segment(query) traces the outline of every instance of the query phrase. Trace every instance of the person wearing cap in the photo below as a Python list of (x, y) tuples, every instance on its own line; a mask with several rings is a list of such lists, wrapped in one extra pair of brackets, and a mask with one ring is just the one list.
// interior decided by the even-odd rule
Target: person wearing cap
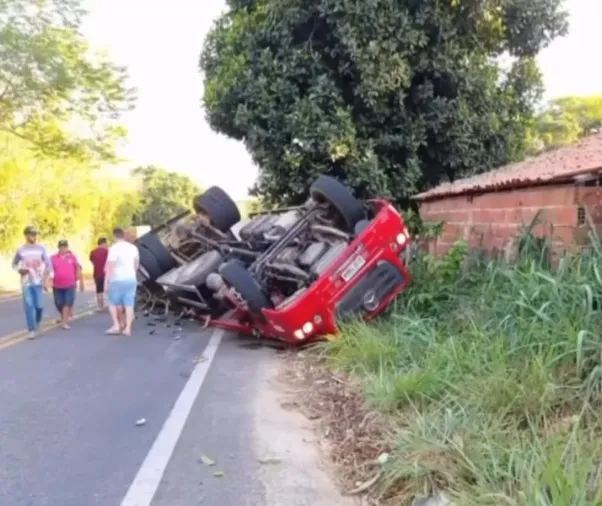
[[(112, 321), (112, 326), (105, 333), (110, 334), (116, 334), (131, 335), (132, 325), (134, 318), (134, 308), (137, 286), (137, 272), (139, 265), (139, 257), (138, 248), (133, 244), (127, 241), (125, 231), (119, 227), (114, 229), (113, 233), (115, 241), (109, 249), (105, 270), (105, 291), (108, 297), (109, 311)], [(125, 322), (120, 322), (119, 314), (122, 309), (125, 313)]]
[(73, 316), (73, 308), (75, 301), (76, 291), (76, 287), (79, 281), (80, 291), (84, 292), (84, 284), (81, 265), (76, 257), (71, 251), (67, 240), (63, 239), (58, 242), (58, 252), (51, 257), (51, 262), (54, 274), (53, 283), (53, 292), (55, 305), (61, 317), (60, 325), (65, 329), (70, 329), (69, 324)]
[(53, 276), (52, 264), (45, 248), (37, 243), (38, 235), (37, 228), (28, 225), (24, 230), (25, 242), (16, 252), (11, 265), (21, 276), (22, 295), (25, 317), (30, 339), (34, 339), (43, 316), (44, 306), (44, 292), (47, 283)]

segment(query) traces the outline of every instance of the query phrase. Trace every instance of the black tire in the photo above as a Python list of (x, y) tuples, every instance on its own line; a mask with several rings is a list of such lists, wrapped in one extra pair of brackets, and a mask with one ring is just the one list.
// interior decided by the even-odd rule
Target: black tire
[(167, 271), (162, 270), (156, 258), (151, 251), (143, 247), (139, 247), (139, 262), (140, 266), (139, 270), (143, 277), (148, 281), (154, 281)]
[(325, 202), (334, 208), (341, 218), (342, 224), (348, 233), (353, 233), (356, 223), (363, 219), (365, 215), (362, 202), (355, 198), (350, 190), (344, 185), (337, 180), (331, 177), (322, 175), (311, 185), (310, 192), (311, 197), (316, 201), (321, 203)]
[(260, 285), (253, 277), (249, 271), (237, 260), (232, 260), (225, 263), (220, 267), (219, 272), (226, 283), (239, 293), (242, 298), (247, 304), (251, 312), (260, 316), (262, 309), (273, 307), (272, 303)]
[(142, 236), (141, 236), (138, 244), (139, 250), (144, 248), (151, 252), (156, 259), (160, 267), (164, 273), (170, 270), (178, 265), (174, 258), (171, 255), (166, 246), (162, 243), (157, 234), (153, 233), (148, 233)]
[(236, 204), (225, 191), (216, 186), (212, 186), (203, 193), (195, 197), (193, 204), (196, 212), (201, 213), (207, 216), (214, 227), (222, 232), (226, 232), (234, 225), (240, 221), (241, 217), (239, 210)]
[(176, 283), (182, 285), (191, 285), (197, 287), (204, 285), (208, 275), (212, 273), (217, 273), (224, 260), (219, 251), (212, 250), (203, 254), (183, 267), (176, 279)]

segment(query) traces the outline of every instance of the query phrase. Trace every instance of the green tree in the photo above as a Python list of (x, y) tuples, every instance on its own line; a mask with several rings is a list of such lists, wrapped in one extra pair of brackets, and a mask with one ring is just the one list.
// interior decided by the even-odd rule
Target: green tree
[(93, 187), (95, 193), (92, 200), (94, 204), (89, 221), (91, 227), (90, 240), (94, 245), (99, 236), (110, 237), (113, 229), (116, 225), (128, 227), (134, 223), (135, 216), (139, 209), (140, 203), (140, 195), (138, 185), (129, 183), (121, 178), (112, 178), (99, 174), (94, 183)]
[(552, 99), (537, 117), (535, 123), (535, 130), (531, 148), (535, 152), (553, 148), (572, 143), (589, 134), (602, 129), (602, 95), (592, 95), (588, 96), (570, 96)]
[(194, 197), (202, 191), (189, 177), (154, 166), (145, 166), (134, 169), (133, 174), (139, 180), (139, 192), (140, 196), (139, 207), (135, 214), (134, 225), (149, 225), (153, 227), (158, 226), (181, 212), (191, 207)]
[(0, 252), (10, 251), (22, 238), (21, 234), (25, 225), (34, 224), (39, 228), (44, 241), (51, 245), (57, 237), (68, 237), (86, 245), (100, 234), (106, 235), (115, 224), (130, 225), (136, 206), (138, 195), (136, 186), (126, 186), (123, 181), (112, 178), (104, 171), (94, 171), (81, 166), (79, 160), (62, 157), (58, 159), (37, 156), (29, 149), (30, 143), (6, 133), (0, 133)]
[(133, 107), (133, 90), (126, 85), (126, 70), (110, 62), (106, 54), (94, 52), (80, 32), (83, 17), (82, 0), (0, 0), (0, 131), (8, 132), (28, 141), (37, 152), (55, 157), (66, 156), (89, 161), (98, 160), (103, 161), (115, 159), (116, 144), (125, 132), (118, 122), (121, 113)]
[[(561, 0), (446, 0), (228, 0), (229, 11), (219, 18), (207, 37), (201, 57), (201, 68), (205, 73), (204, 102), (207, 118), (214, 130), (244, 142), (261, 171), (254, 192), (271, 203), (300, 201), (306, 196), (308, 185), (318, 173), (328, 173), (346, 180), (362, 194), (389, 193), (402, 201), (418, 189), (476, 171), (483, 171), (523, 156), (526, 148), (525, 136), (533, 118), (533, 107), (542, 93), (541, 77), (535, 62), (535, 55), (554, 38), (565, 33), (567, 26)], [(510, 56), (509, 68), (502, 65), (502, 56)]]

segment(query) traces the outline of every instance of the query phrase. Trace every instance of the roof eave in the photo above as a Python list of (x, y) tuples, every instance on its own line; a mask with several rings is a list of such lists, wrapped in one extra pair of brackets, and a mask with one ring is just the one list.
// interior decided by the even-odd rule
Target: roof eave
[(434, 189), (410, 197), (410, 200), (421, 202), (451, 197), (468, 196), (493, 192), (504, 191), (508, 191), (530, 187), (537, 187), (569, 182), (575, 182), (576, 176), (582, 176), (596, 173), (602, 176), (602, 167), (594, 169), (588, 169), (584, 171), (578, 170), (568, 174), (563, 174), (547, 180), (536, 180), (514, 181), (493, 185), (460, 189), (456, 191), (452, 190), (441, 192), (433, 192)]

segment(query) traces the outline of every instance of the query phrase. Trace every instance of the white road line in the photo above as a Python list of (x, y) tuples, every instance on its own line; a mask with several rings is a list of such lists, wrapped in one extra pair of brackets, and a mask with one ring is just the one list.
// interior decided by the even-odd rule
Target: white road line
[(210, 367), (215, 356), (220, 343), (224, 334), (224, 330), (218, 329), (212, 335), (203, 353), (205, 360), (197, 364), (183, 389), (144, 461), (122, 502), (120, 506), (150, 506), (179, 438)]

